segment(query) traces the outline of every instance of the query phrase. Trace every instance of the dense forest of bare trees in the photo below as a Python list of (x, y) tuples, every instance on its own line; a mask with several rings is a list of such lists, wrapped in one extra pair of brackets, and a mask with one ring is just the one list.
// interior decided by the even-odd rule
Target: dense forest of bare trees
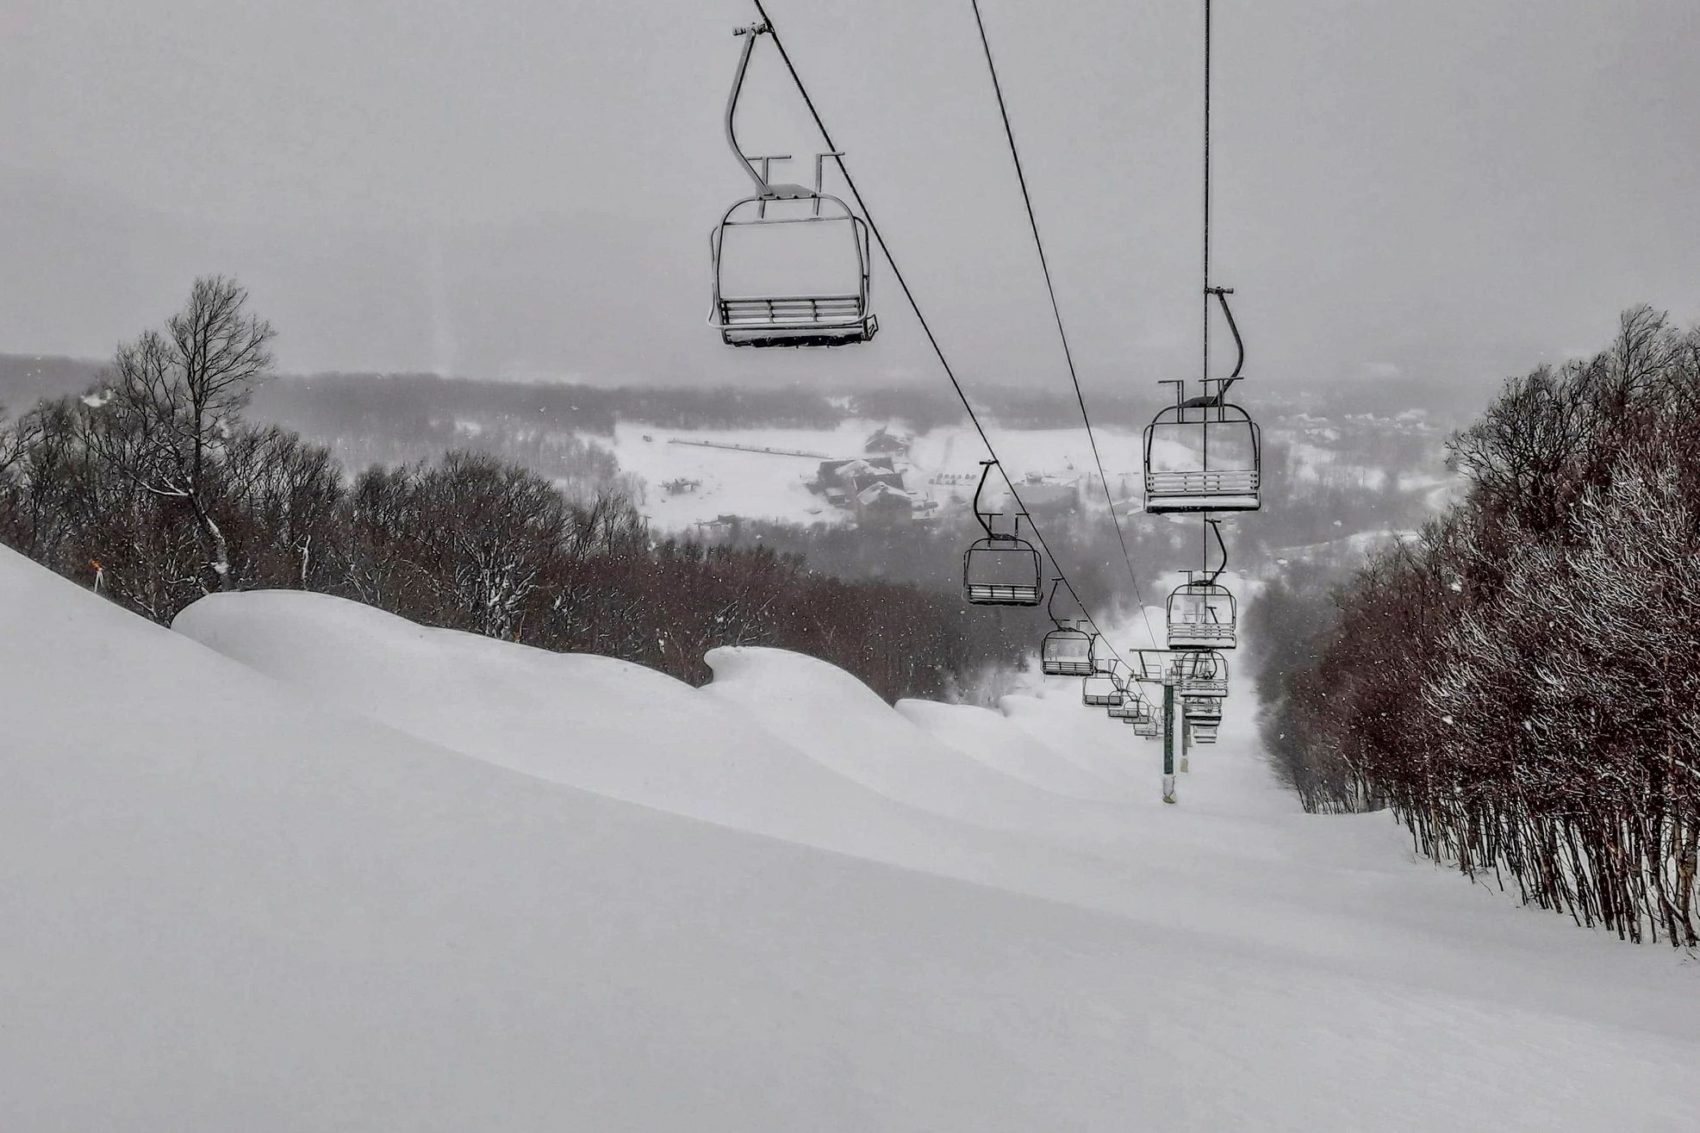
[(463, 629), (557, 650), (595, 652), (639, 662), (698, 683), (709, 679), (703, 653), (716, 645), (770, 645), (804, 651), (852, 671), (885, 697), (943, 696), (979, 681), (987, 667), (1017, 663), (1029, 641), (1027, 623), (964, 614), (955, 598), (902, 583), (838, 580), (811, 571), (801, 557), (759, 548), (714, 547), (653, 537), (629, 502), (614, 492), (572, 499), (538, 471), (464, 450), (401, 466), (373, 466), (351, 478), (327, 450), (282, 427), (251, 424), (242, 411), (270, 365), (271, 327), (246, 312), (246, 293), (233, 280), (198, 280), (185, 308), (164, 327), (120, 348), (111, 370), (86, 395), (46, 400), (11, 421), (0, 412), (0, 541), (162, 624), (204, 594), (225, 589), (299, 588), (346, 596), (433, 625)]
[(1257, 616), (1294, 625), (1279, 674), (1270, 677), (1265, 728), (1277, 761), (1313, 809), (1391, 807), (1425, 855), (1514, 884), (1526, 900), (1630, 937), (1696, 944), (1696, 852), (1700, 842), (1700, 416), (1700, 331), (1679, 332), (1653, 311), (1626, 313), (1615, 343), (1595, 358), (1513, 379), (1481, 420), (1453, 438), (1452, 459), (1468, 483), (1467, 497), (1415, 539), (1389, 548), (1332, 597), (1332, 617), (1306, 618), (1322, 592), (1284, 587)]

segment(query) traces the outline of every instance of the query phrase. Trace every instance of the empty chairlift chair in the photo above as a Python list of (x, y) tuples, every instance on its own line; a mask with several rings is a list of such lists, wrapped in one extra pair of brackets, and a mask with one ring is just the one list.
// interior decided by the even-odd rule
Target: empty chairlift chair
[(1239, 349), (1239, 360), (1230, 378), (1201, 380), (1202, 394), (1188, 399), (1185, 382), (1170, 382), (1176, 386), (1176, 404), (1163, 410), (1144, 430), (1143, 446), (1146, 511), (1154, 514), (1257, 511), (1261, 506), (1261, 429), (1243, 408), (1228, 401), (1229, 389), (1239, 380), (1245, 352), (1226, 300), (1227, 289), (1214, 288)]
[(1122, 704), (1124, 697), (1124, 691), (1114, 675), (1106, 674), (1094, 674), (1084, 678), (1082, 685), (1082, 701), (1086, 706), (1093, 707), (1113, 708)]
[(1057, 591), (1063, 580), (1059, 576), (1054, 581), (1048, 604), (1048, 611), (1056, 628), (1045, 636), (1041, 645), (1041, 666), (1043, 674), (1057, 676), (1086, 676), (1092, 672), (1092, 652), (1095, 635), (1082, 628), (1081, 623), (1069, 624), (1058, 618), (1054, 608)]
[(1209, 651), (1234, 649), (1237, 643), (1235, 598), (1227, 588), (1212, 580), (1215, 574), (1203, 579), (1191, 578), (1175, 590), (1169, 597), (1167, 619), (1167, 644), (1171, 651)]
[(1108, 708), (1108, 716), (1128, 724), (1136, 724), (1150, 714), (1150, 704), (1138, 695), (1136, 690), (1129, 688), (1124, 682), (1122, 702)]
[(1183, 709), (1188, 720), (1193, 722), (1207, 724), (1220, 724), (1222, 717), (1221, 700), (1217, 698), (1197, 697), (1183, 697)]
[(1183, 710), (1186, 724), (1195, 742), (1202, 744), (1212, 744), (1216, 741), (1222, 717), (1221, 698), (1188, 696), (1184, 698)]
[(974, 500), (975, 516), (986, 534), (968, 547), (963, 556), (963, 576), (964, 596), (969, 603), (979, 605), (1030, 607), (1039, 605), (1043, 599), (1041, 586), (1042, 564), (1039, 552), (1019, 534), (1022, 515), (1016, 514), (1013, 533), (996, 533), (992, 521), (1002, 514), (982, 512), (980, 499), (994, 461), (986, 461)]
[(1180, 670), (1179, 689), (1185, 696), (1192, 697), (1223, 698), (1228, 695), (1228, 666), (1226, 658), (1216, 651), (1191, 653), (1181, 664)]
[(825, 347), (867, 342), (877, 333), (878, 321), (871, 310), (871, 251), (867, 224), (839, 197), (823, 192), (824, 161), (837, 153), (817, 154), (814, 187), (770, 181), (772, 162), (790, 159), (789, 155), (747, 156), (736, 137), (736, 110), (755, 44), (771, 30), (765, 23), (738, 30), (745, 41), (725, 113), (725, 131), (733, 152), (756, 186), (755, 193), (732, 204), (710, 235), (714, 293), (710, 321), (727, 345), (757, 347)]

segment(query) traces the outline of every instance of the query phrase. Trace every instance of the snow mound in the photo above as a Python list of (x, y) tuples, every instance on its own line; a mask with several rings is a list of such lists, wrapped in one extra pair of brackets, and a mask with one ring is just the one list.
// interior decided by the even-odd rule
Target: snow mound
[(554, 653), (456, 631), (427, 628), (370, 607), (326, 595), (278, 591), (210, 595), (186, 609), (173, 624), (176, 631), (344, 711), (361, 714), (434, 744), (550, 781), (738, 829), (920, 870), (1097, 907), (1125, 906), (1100, 866), (1042, 853), (889, 799), (815, 761), (760, 727), (724, 701), (653, 670), (606, 657)]
[(1087, 709), (1081, 704), (1079, 678), (1047, 678), (1046, 697), (1040, 698), (1023, 694), (1010, 694), (998, 699), (999, 710), (1016, 730), (1027, 735), (1055, 755), (1105, 783), (1109, 798), (1148, 797), (1153, 780), (1152, 761), (1157, 748), (1140, 740), (1127, 725), (1108, 717), (1103, 709)]
[(950, 705), (918, 700), (899, 700), (896, 710), (935, 739), (959, 753), (1024, 783), (1058, 795), (1079, 799), (1104, 801), (1117, 794), (1109, 783), (1040, 743), (1036, 738), (1014, 728), (999, 712), (967, 705)]
[(825, 765), (887, 797), (954, 820), (998, 830), (1038, 835), (1071, 848), (1096, 850), (1125, 838), (1128, 818), (1124, 810), (1112, 805), (1066, 799), (1016, 780), (942, 742), (884, 702), (856, 678), (823, 661), (790, 652), (763, 648), (720, 648), (706, 655), (715, 677), (705, 691), (740, 710), (775, 735)]
[(422, 739), (516, 770), (604, 795), (738, 828), (796, 840), (813, 841), (843, 826), (844, 815), (866, 821), (869, 808), (890, 808), (874, 795), (788, 752), (771, 736), (679, 680), (635, 664), (595, 655), (555, 653), (452, 630), (423, 627), (375, 608), (317, 593), (276, 591), (213, 595), (190, 606), (175, 620), (174, 629), (226, 655), (349, 711), (363, 714)]
[[(469, 758), (341, 708), (156, 627), (0, 549), (0, 690), (8, 710), (0, 766), (0, 1127), (8, 1130), (617, 1129), (767, 1130), (1375, 1128), (1690, 1128), (1700, 1097), (1693, 975), (1660, 956), (1557, 927), (1425, 868), (1385, 869), (1363, 882), (1449, 931), (1367, 922), (1301, 949), (1306, 902), (1328, 903), (1348, 872), (1316, 864), (1281, 910), (1248, 905), (1232, 926), (1195, 927), (1213, 894), (1192, 892), (1167, 858), (1140, 854), (1125, 863), (1162, 907), (1146, 922), (902, 870), (633, 805)], [(883, 722), (835, 678), (784, 656), (719, 658), (733, 690), (764, 666), (793, 693), (821, 694), (815, 730), (847, 733), (851, 752), (902, 741), (897, 757), (941, 765), (919, 773), (927, 787), (991, 785), (1062, 815), (1095, 813), (957, 756), (882, 704)], [(1333, 838), (1341, 850), (1371, 831), (1361, 824), (1297, 826), (1284, 816), (1262, 831), (1274, 843)], [(1012, 857), (1035, 844), (1005, 836)], [(1191, 813), (1167, 807), (1172, 830)]]

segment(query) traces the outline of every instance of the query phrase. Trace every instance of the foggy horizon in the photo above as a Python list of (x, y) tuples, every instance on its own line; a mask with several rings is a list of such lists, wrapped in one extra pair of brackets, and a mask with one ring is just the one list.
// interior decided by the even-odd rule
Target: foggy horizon
[[(27, 0), (0, 18), (0, 120), (3, 124), (0, 351), (98, 359), (176, 306), (196, 274), (233, 274), (277, 328), (281, 371), (426, 372), (485, 379), (672, 385), (816, 383), (843, 390), (941, 380), (888, 269), (875, 264), (879, 340), (855, 352), (725, 352), (706, 325), (708, 228), (746, 186), (721, 137), (720, 114), (748, 4), (508, 5), (497, 19), (444, 5), (215, 5), (176, 0), (59, 4)], [(1685, 324), (1700, 316), (1700, 235), (1685, 214), (1696, 180), (1700, 81), (1684, 61), (1700, 12), (1676, 1), (1555, 0), (1535, 20), (1523, 6), (1448, 2), (1415, 8), (1342, 2), (1224, 5), (1218, 13), (1215, 278), (1236, 290), (1252, 381), (1285, 392), (1356, 380), (1486, 392), (1503, 376), (1593, 350), (1625, 307), (1647, 301)], [(1088, 395), (1198, 371), (1200, 25), (1193, 5), (1122, 6), (1100, 1), (1056, 12), (996, 3), (985, 10)], [(850, 10), (780, 2), (769, 8), (930, 318), (970, 383), (1066, 388), (1066, 377), (968, 11), (876, 1)], [(806, 155), (820, 148), (776, 57), (758, 54), (740, 121), (751, 149)]]

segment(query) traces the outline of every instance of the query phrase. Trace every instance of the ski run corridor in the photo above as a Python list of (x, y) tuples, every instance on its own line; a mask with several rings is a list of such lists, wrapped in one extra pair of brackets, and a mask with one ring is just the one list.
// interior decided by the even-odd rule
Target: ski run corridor
[(1700, 961), (1667, 947), (1631, 947), (1418, 859), (1389, 815), (1307, 816), (1264, 766), (1248, 697), (1232, 700), (1219, 745), (1193, 751), (1177, 807), (1159, 802), (1160, 748), (1079, 703), (1078, 680), (1037, 678), (994, 710), (908, 701), (890, 707), (846, 673), (801, 655), (762, 649), (714, 651), (712, 683), (700, 690), (616, 659), (550, 653), (412, 624), (335, 598), (288, 591), (216, 595), (194, 604), (166, 631), (0, 548), (0, 1131), (938, 1130), (1689, 1130), (1700, 1128)]

